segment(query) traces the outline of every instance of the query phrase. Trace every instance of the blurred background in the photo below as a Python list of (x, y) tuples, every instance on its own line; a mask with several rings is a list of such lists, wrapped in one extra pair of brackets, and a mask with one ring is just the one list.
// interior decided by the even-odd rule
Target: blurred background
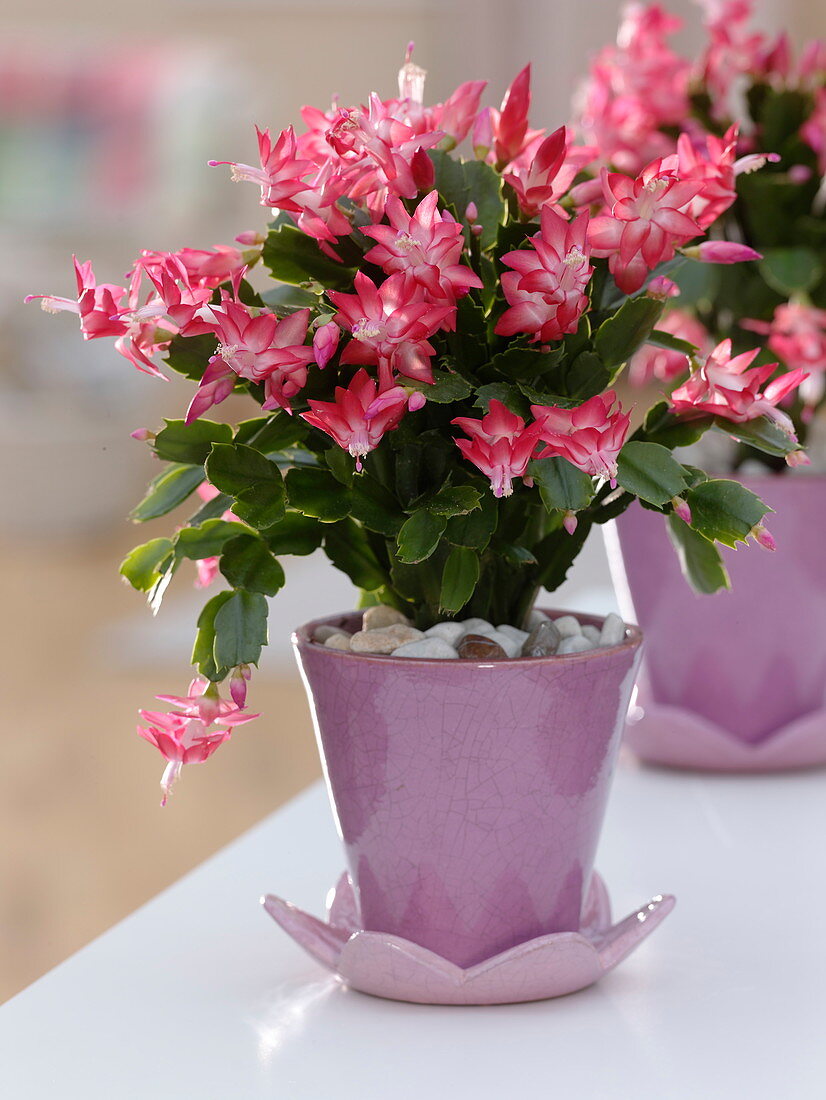
[[(189, 770), (165, 811), (158, 807), (162, 758), (134, 735), (135, 712), (158, 692), (183, 693), (189, 680), (188, 656), (203, 595), (192, 587), (194, 572), (180, 571), (157, 619), (118, 577), (117, 566), (131, 545), (169, 531), (174, 515), (136, 529), (125, 518), (154, 469), (146, 447), (130, 439), (129, 432), (184, 413), (192, 387), (179, 379), (165, 384), (136, 372), (105, 340), (82, 342), (72, 314), (49, 317), (21, 301), (29, 292), (75, 296), (71, 255), (93, 260), (99, 281), (120, 282), (140, 248), (209, 247), (266, 224), (254, 187), (231, 185), (227, 169), (208, 169), (208, 158), (256, 162), (253, 123), (280, 130), (308, 103), (326, 108), (334, 91), (344, 103), (363, 101), (371, 90), (392, 96), (407, 40), (416, 40), (415, 60), (429, 70), (426, 101), (442, 101), (463, 79), (488, 78), (486, 102), (497, 104), (510, 80), (527, 60), (534, 62), (533, 124), (553, 128), (568, 119), (570, 98), (589, 55), (615, 36), (619, 0), (148, 0), (137, 8), (98, 0), (27, 0), (26, 5), (1, 0), (0, 67), (0, 575), (2, 579), (4, 720), (0, 729), (0, 1002), (17, 991), (311, 782), (319, 772), (307, 708), (289, 648), (289, 629), (308, 618), (353, 606), (353, 589), (323, 558), (296, 559), (270, 616), (270, 641), (249, 698), (264, 717), (238, 731), (217, 762)], [(556, 603), (604, 613), (614, 604), (603, 549), (592, 544)], [(764, 27), (790, 29), (795, 39), (813, 33), (818, 14), (812, 0), (766, 0), (757, 6)], [(691, 0), (670, 0), (668, 7), (687, 18), (684, 46), (699, 42), (697, 9)], [(273, 885), (262, 866), (261, 890)]]

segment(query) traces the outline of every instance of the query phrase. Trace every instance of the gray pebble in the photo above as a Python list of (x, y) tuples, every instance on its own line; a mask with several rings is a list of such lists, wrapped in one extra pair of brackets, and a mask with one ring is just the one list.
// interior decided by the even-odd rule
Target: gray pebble
[(556, 619), (555, 624), (558, 631), (563, 638), (567, 637), (580, 636), (582, 632), (578, 620), (572, 615), (567, 615)]
[(340, 634), (349, 635), (343, 628), (327, 625), (323, 625), (316, 628), (313, 633), (313, 641), (323, 644), (330, 638)]
[(351, 649), (356, 652), (386, 654), (392, 653), (402, 645), (425, 638), (423, 632), (406, 625), (397, 623), (380, 629), (373, 629), (359, 632), (353, 635), (351, 642)]
[(620, 644), (625, 640), (626, 630), (624, 622), (618, 615), (611, 613), (605, 618), (600, 635), (600, 646), (611, 646)]
[(579, 653), (589, 651), (597, 648), (594, 644), (581, 634), (576, 635), (571, 635), (563, 638), (557, 650), (557, 656)]
[(465, 634), (466, 630), (462, 623), (445, 621), (436, 624), (424, 632), (426, 637), (436, 637), (441, 638), (454, 648)]
[(398, 624), (412, 626), (411, 621), (401, 612), (387, 605), (377, 605), (366, 608), (363, 614), (362, 630), (369, 630), (382, 629), (389, 626)]
[(542, 657), (551, 655), (555, 653), (561, 640), (561, 636), (555, 624), (548, 617), (543, 617), (543, 622), (537, 625), (523, 644), (521, 655), (527, 657)]
[(326, 639), (323, 643), (325, 647), (333, 649), (349, 651), (351, 648), (351, 639), (350, 635), (343, 633), (336, 633)]
[(443, 639), (438, 637), (423, 637), (419, 640), (408, 642), (393, 651), (393, 657), (399, 657), (441, 659), (454, 659), (458, 657), (457, 650)]

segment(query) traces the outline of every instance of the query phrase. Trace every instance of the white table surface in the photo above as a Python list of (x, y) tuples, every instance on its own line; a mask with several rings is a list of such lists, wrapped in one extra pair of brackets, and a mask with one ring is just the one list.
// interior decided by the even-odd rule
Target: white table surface
[(702, 777), (646, 770), (625, 759), (617, 775), (598, 861), (620, 916), (660, 891), (678, 894), (677, 909), (639, 950), (593, 988), (556, 1001), (489, 1008), (424, 1007), (384, 1001), (346, 990), (299, 949), (257, 906), (259, 894), (274, 891), (318, 913), (342, 863), (324, 792), (315, 786), (0, 1009), (0, 1095), (6, 1100), (249, 1100), (253, 1098), (364, 1100), (525, 1100), (568, 1096), (588, 1100), (655, 1096), (670, 1100), (822, 1100), (826, 1092), (826, 967), (823, 839), (826, 834), (826, 777), (823, 772), (761, 778)]

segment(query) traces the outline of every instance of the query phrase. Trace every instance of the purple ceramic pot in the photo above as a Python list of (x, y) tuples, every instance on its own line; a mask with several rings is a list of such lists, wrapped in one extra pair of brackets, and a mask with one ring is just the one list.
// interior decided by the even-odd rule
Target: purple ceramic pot
[(624, 614), (634, 614), (648, 640), (637, 702), (629, 721), (627, 742), (645, 760), (667, 765), (727, 771), (766, 771), (825, 763), (826, 755), (826, 590), (821, 519), (826, 509), (826, 477), (772, 476), (741, 480), (775, 510), (766, 521), (779, 546), (775, 553), (753, 546), (723, 552), (733, 589), (711, 595), (696, 595), (684, 579), (662, 517), (635, 504), (616, 521), (616, 546), (609, 535), (609, 556)]
[[(313, 630), (324, 623), (358, 629), (359, 614), (317, 620), (297, 630), (293, 641), (310, 701), (328, 788), (357, 896), (363, 929), (394, 934), (427, 948), (465, 968), (527, 940), (550, 932), (578, 930), (625, 716), (639, 660), (642, 635), (632, 626), (622, 645), (569, 656), (495, 661), (408, 659), (339, 652), (311, 642)], [(601, 622), (581, 614), (580, 621)]]

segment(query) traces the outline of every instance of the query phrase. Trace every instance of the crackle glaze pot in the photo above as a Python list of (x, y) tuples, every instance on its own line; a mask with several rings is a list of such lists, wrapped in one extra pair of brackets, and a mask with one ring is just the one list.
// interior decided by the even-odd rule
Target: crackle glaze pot
[[(624, 644), (565, 657), (492, 661), (409, 659), (341, 652), (311, 642), (313, 630), (324, 623), (358, 630), (360, 615), (352, 613), (308, 623), (292, 637), (309, 698), (332, 806), (344, 845), (362, 928), (397, 935), (465, 968), (543, 934), (578, 930), (622, 730), (640, 656), (641, 633), (629, 626)], [(599, 625), (600, 619), (580, 614), (580, 621)]]
[(765, 519), (779, 546), (773, 554), (753, 545), (723, 552), (733, 588), (713, 595), (696, 595), (684, 579), (661, 516), (634, 504), (618, 519), (613, 533), (607, 532), (609, 557), (623, 612), (641, 624), (647, 640), (637, 703), (629, 715), (627, 742), (646, 761), (670, 766), (719, 771), (770, 771), (826, 764), (826, 581), (822, 518), (826, 512), (826, 477), (806, 475), (740, 479), (775, 511)]

